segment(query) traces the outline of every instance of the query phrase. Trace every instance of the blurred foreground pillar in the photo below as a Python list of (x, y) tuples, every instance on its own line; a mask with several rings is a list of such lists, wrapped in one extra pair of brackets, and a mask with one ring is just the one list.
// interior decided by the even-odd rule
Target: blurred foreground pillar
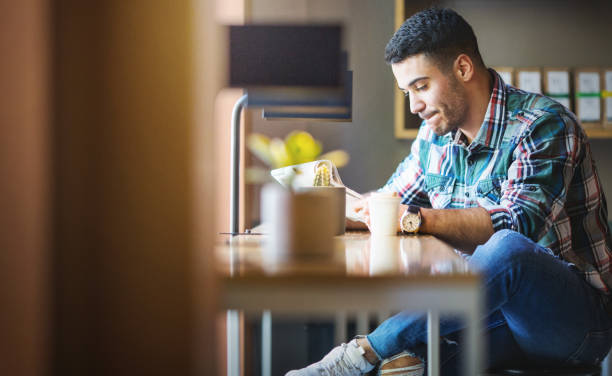
[(212, 258), (211, 233), (213, 217), (201, 215), (201, 208), (213, 201), (211, 187), (201, 180), (211, 173), (212, 145), (205, 137), (212, 117), (212, 95), (217, 89), (213, 82), (202, 80), (202, 75), (215, 74), (214, 69), (201, 54), (213, 40), (198, 24), (209, 21), (201, 13), (208, 1), (131, 1), (109, 0), (97, 2), (60, 0), (54, 3), (54, 202), (54, 258), (53, 373), (59, 375), (170, 375), (215, 374), (214, 353), (202, 345), (206, 341), (214, 341), (214, 282), (211, 263), (200, 262)]
[(49, 36), (50, 18), (47, 0), (0, 1), (0, 111), (0, 375), (32, 376), (46, 374), (49, 363), (49, 348), (50, 288), (49, 283), (50, 253), (50, 136), (51, 112), (49, 106), (50, 54), (50, 40)]

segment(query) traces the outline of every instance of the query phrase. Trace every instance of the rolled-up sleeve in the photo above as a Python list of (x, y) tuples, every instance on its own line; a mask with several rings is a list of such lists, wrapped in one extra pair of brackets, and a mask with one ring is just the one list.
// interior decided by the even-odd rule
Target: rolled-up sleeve
[(521, 233), (530, 238), (538, 240), (545, 235), (555, 221), (564, 211), (568, 188), (571, 182), (582, 151), (583, 133), (574, 119), (564, 114), (555, 115), (547, 114), (534, 121), (514, 149), (512, 162), (508, 171), (507, 179), (502, 185), (499, 205), (487, 205), (483, 206), (490, 214), (494, 231), (505, 229), (511, 229)]

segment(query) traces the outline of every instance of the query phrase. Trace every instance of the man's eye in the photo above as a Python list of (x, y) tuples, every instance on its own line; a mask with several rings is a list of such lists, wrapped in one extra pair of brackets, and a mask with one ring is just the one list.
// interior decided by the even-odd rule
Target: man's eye
[(417, 91), (421, 91), (426, 89), (427, 87), (426, 83), (425, 85), (424, 85), (417, 87), (416, 88)]

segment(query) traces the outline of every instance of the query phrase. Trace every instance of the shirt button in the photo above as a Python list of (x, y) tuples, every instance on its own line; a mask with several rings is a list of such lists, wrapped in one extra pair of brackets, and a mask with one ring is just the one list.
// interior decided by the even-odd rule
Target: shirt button
[(470, 193), (469, 192), (465, 192), (465, 196), (469, 198), (470, 197)]

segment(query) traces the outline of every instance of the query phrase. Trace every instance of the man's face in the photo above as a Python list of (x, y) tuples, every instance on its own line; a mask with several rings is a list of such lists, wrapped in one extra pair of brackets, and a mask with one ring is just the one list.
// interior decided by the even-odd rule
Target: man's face
[(409, 98), (411, 113), (420, 115), (437, 135), (443, 135), (460, 126), (466, 121), (468, 109), (467, 96), (465, 89), (451, 71), (443, 73), (434, 62), (423, 54), (408, 57), (399, 63), (392, 64), (392, 70), (397, 82), (398, 86)]

